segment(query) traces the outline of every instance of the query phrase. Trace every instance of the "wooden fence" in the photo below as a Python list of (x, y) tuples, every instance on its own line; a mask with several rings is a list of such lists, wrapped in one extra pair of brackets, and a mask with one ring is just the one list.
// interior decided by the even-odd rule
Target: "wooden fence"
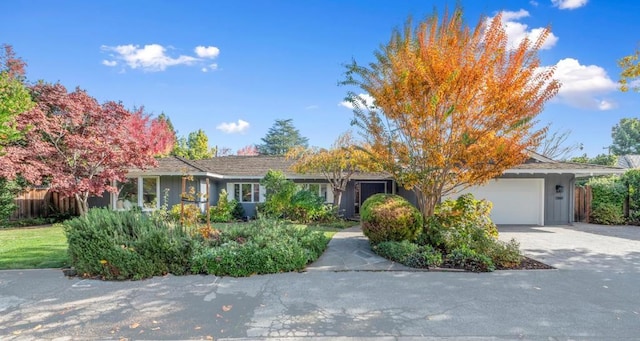
[(591, 186), (585, 186), (583, 187), (576, 187), (574, 193), (575, 193), (574, 210), (574, 221), (579, 222), (583, 222), (588, 223), (591, 212), (592, 195)]
[(19, 193), (14, 200), (17, 207), (10, 218), (11, 220), (35, 218), (46, 217), (55, 214), (67, 214), (78, 215), (75, 199), (72, 197), (64, 197), (59, 193), (50, 191), (48, 188), (33, 188)]

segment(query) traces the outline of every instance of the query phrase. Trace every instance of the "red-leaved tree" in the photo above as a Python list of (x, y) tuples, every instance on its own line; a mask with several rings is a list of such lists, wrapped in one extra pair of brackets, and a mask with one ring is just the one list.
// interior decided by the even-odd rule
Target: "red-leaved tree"
[(60, 84), (40, 83), (31, 87), (32, 98), (36, 103), (36, 107), (17, 116), (18, 128), (26, 132), (22, 139), (6, 147), (6, 153), (0, 157), (0, 177), (13, 178), (20, 175), (30, 182), (36, 184), (48, 183), (53, 190), (76, 199), (80, 215), (85, 214), (88, 209), (88, 198), (93, 195), (101, 196), (106, 191), (114, 193), (117, 189), (111, 185), (115, 181), (123, 181), (129, 168), (142, 169), (157, 165), (154, 156), (168, 153), (173, 145), (175, 139), (165, 121), (151, 118), (140, 109), (135, 112), (130, 112), (120, 103), (109, 101), (102, 104), (81, 89), (70, 92)]
[(237, 155), (242, 156), (255, 156), (259, 155), (259, 153), (257, 147), (254, 145), (248, 145), (241, 148), (237, 151)]

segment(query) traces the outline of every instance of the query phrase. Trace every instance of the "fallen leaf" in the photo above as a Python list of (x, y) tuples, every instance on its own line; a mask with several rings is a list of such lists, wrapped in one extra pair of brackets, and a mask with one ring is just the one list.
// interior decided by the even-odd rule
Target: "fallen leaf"
[(223, 318), (223, 316), (219, 314), (216, 314), (216, 318)]
[(138, 323), (134, 323), (130, 325), (129, 328), (134, 329), (138, 327), (139, 327), (140, 324)]
[(34, 330), (38, 330), (43, 326), (40, 324), (36, 326), (32, 329)]
[(150, 329), (152, 330), (156, 331), (154, 330), (158, 330), (161, 328), (159, 327), (155, 327)]
[(198, 330), (202, 328), (199, 326), (197, 326), (193, 329)]
[(223, 311), (226, 312), (230, 311), (232, 309), (232, 305), (223, 305), (222, 308)]
[(211, 336), (206, 336), (206, 340), (213, 340), (215, 339)]
[(21, 330), (17, 330), (12, 333), (15, 335), (19, 335), (23, 332)]
[(158, 322), (155, 320), (152, 321), (153, 324), (157, 324)]

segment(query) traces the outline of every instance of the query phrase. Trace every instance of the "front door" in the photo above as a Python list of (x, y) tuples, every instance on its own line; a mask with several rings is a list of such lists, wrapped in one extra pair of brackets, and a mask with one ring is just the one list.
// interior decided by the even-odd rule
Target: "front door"
[(355, 212), (358, 216), (360, 212), (360, 208), (366, 199), (375, 194), (387, 192), (387, 187), (385, 182), (360, 182), (356, 184), (355, 207)]

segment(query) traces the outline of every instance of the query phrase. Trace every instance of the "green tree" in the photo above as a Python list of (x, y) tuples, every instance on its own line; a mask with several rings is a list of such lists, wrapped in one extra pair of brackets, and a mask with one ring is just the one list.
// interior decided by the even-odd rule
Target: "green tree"
[(617, 161), (617, 156), (609, 154), (599, 154), (592, 158), (588, 157), (586, 153), (580, 156), (571, 158), (568, 161), (570, 162), (588, 164), (592, 164), (608, 166), (612, 166), (616, 165)]
[(201, 128), (199, 130), (189, 133), (188, 138), (182, 137), (178, 138), (171, 154), (177, 156), (192, 160), (195, 160), (211, 158), (215, 156), (215, 148), (209, 148), (208, 138), (205, 132)]
[(294, 127), (292, 123), (292, 119), (287, 119), (285, 120), (276, 120), (274, 124), (262, 140), (263, 144), (257, 146), (259, 154), (264, 155), (285, 155), (291, 148), (300, 146), (306, 148), (308, 147), (308, 138), (301, 136), (299, 130)]
[(20, 186), (17, 181), (10, 181), (4, 178), (0, 178), (0, 227), (2, 227), (17, 207), (14, 200), (15, 197), (22, 188)]
[(640, 119), (636, 118), (624, 118), (612, 128), (612, 134), (611, 134), (613, 142), (611, 146), (611, 152), (616, 155), (635, 154), (640, 154)]
[(20, 114), (33, 108), (34, 104), (31, 99), (30, 93), (25, 85), (22, 81), (24, 77), (24, 69), (25, 63), (20, 59), (16, 57), (10, 45), (3, 45), (4, 53), (0, 55), (0, 155), (4, 146), (20, 138), (21, 132), (16, 126), (16, 117)]

